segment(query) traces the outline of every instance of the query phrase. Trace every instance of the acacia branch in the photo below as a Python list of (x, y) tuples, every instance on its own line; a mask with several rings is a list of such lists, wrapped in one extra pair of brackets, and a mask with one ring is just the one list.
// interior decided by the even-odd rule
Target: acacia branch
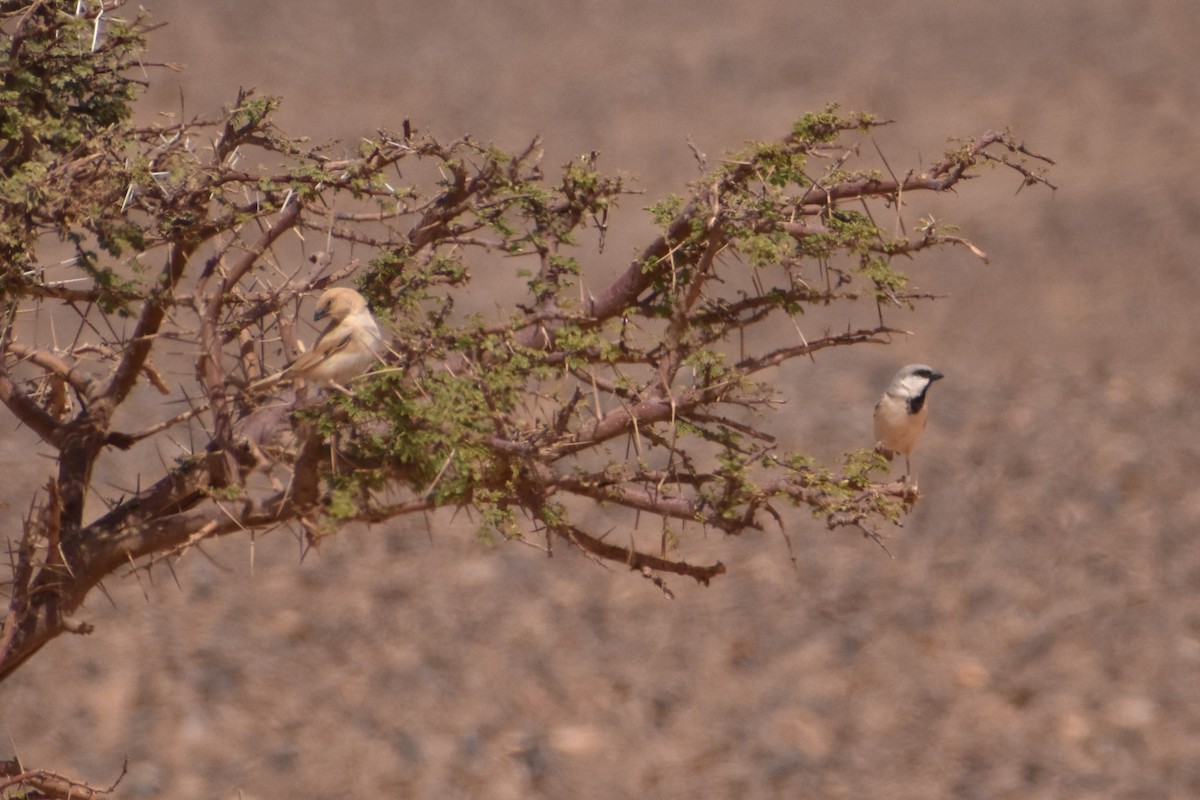
[(605, 560), (628, 565), (631, 570), (659, 572), (682, 575), (693, 579), (702, 585), (707, 586), (713, 578), (726, 572), (726, 567), (719, 561), (710, 565), (691, 565), (684, 561), (675, 561), (643, 553), (634, 549), (610, 544), (588, 534), (573, 526), (564, 526), (555, 529), (555, 533), (564, 539), (574, 544), (584, 551)]
[(107, 788), (96, 787), (82, 781), (76, 780), (51, 771), (38, 769), (24, 769), (17, 759), (0, 762), (0, 791), (7, 797), (7, 790), (17, 787), (18, 794), (10, 795), (14, 797), (45, 798), (49, 800), (93, 800), (113, 793), (127, 772), (127, 763), (123, 765), (121, 773), (113, 783)]
[[(840, 200), (861, 198), (894, 196), (898, 193), (923, 190), (941, 192), (949, 190), (966, 176), (966, 171), (977, 163), (985, 149), (998, 143), (1015, 150), (1010, 137), (1003, 132), (989, 131), (972, 141), (963, 151), (949, 155), (926, 172), (901, 179), (855, 178), (827, 187), (813, 186), (794, 201), (799, 206), (826, 206)], [(710, 212), (712, 202), (707, 193), (700, 193), (671, 221), (666, 233), (654, 240), (609, 287), (585, 304), (586, 314), (597, 319), (607, 319), (620, 313), (669, 268), (669, 253), (694, 234), (693, 220)], [(744, 164), (730, 173), (717, 191), (746, 183), (754, 174), (753, 164)]]
[(94, 399), (106, 399), (111, 405), (109, 411), (122, 403), (134, 386), (138, 375), (143, 369), (152, 347), (154, 338), (159, 331), (173, 297), (175, 289), (198, 242), (177, 241), (171, 244), (157, 285), (150, 290), (124, 354), (109, 381), (96, 395)]
[[(693, 498), (667, 494), (659, 490), (659, 486), (673, 483), (673, 479), (658, 482), (653, 486), (647, 486), (640, 483), (614, 482), (602, 476), (579, 477), (560, 474), (549, 474), (543, 479), (547, 488), (567, 492), (601, 502), (610, 502), (634, 510), (648, 512), (661, 516), (702, 523), (731, 534), (740, 532), (747, 526), (735, 520), (711, 516), (703, 501)], [(699, 481), (699, 477), (693, 476), (692, 480)]]
[(818, 482), (809, 483), (800, 475), (773, 480), (741, 497), (741, 514), (733, 515), (716, 507), (709, 499), (701, 495), (669, 494), (661, 490), (667, 485), (697, 487), (726, 480), (719, 475), (641, 473), (615, 482), (603, 475), (582, 476), (543, 471), (541, 479), (547, 490), (567, 492), (601, 502), (608, 502), (641, 512), (653, 513), (658, 516), (696, 522), (729, 534), (739, 534), (747, 530), (763, 530), (756, 513), (772, 498), (785, 498), (794, 503), (805, 505), (826, 516), (831, 527), (857, 525), (868, 518), (857, 510), (858, 504), (872, 497), (893, 498), (908, 502), (916, 499), (911, 485), (901, 482), (864, 486), (858, 497), (832, 492), (829, 487)]
[(736, 368), (742, 373), (748, 375), (798, 357), (803, 357), (830, 347), (850, 345), (863, 343), (886, 344), (890, 341), (885, 337), (892, 334), (905, 334), (903, 330), (881, 325), (870, 329), (862, 329), (824, 337), (786, 348), (780, 348), (763, 355), (743, 359), (736, 364)]
[(69, 364), (62, 358), (48, 351), (25, 346), (15, 342), (10, 342), (7, 349), (19, 358), (40, 367), (46, 372), (58, 376), (83, 396), (87, 396), (91, 386), (91, 379), (84, 375), (75, 372), (75, 367)]
[[(212, 499), (194, 508), (153, 517), (150, 507), (142, 509), (135, 503), (126, 503), (119, 513), (113, 513), (88, 526), (76, 543), (69, 572), (55, 571), (57, 578), (51, 583), (42, 569), (32, 591), (54, 594), (54, 613), (37, 615), (26, 613), (0, 663), (0, 682), (55, 637), (70, 629), (90, 627), (72, 621), (71, 616), (80, 606), (87, 595), (101, 580), (123, 566), (157, 553), (164, 553), (201, 539), (266, 528), (297, 519), (303, 511), (290, 501), (287, 492), (273, 494), (259, 503), (248, 499), (226, 504)], [(171, 496), (167, 506), (177, 506), (183, 502), (178, 496)]]
[[(224, 298), (231, 296), (232, 290), (253, 267), (270, 246), (295, 225), (301, 213), (302, 203), (298, 200), (293, 200), (282, 209), (274, 222), (243, 254), (232, 266), (224, 278), (217, 297)], [(209, 315), (215, 316), (210, 305)]]
[(828, 303), (835, 300), (859, 300), (859, 292), (830, 290), (821, 292), (806, 285), (791, 290), (778, 290), (765, 294), (747, 297), (733, 302), (718, 300), (692, 316), (692, 325), (702, 327), (717, 327), (717, 331), (706, 335), (702, 341), (709, 341), (722, 337), (731, 330), (746, 327), (761, 321), (787, 304), (798, 303)]
[(4, 365), (0, 362), (0, 399), (19, 421), (34, 431), (42, 440), (55, 447), (61, 447), (63, 434), (63, 426), (28, 396), (13, 380)]
[(110, 299), (128, 303), (143, 299), (143, 295), (135, 292), (96, 287), (83, 289), (71, 288), (61, 284), (52, 284), (29, 282), (22, 285), (22, 291), (30, 296), (38, 298), (59, 300), (65, 303), (81, 303), (85, 304), (96, 303), (104, 299)]
[(675, 304), (664, 341), (667, 357), (659, 365), (659, 393), (668, 394), (677, 372), (688, 352), (684, 344), (684, 338), (691, 325), (692, 314), (702, 295), (704, 283), (712, 273), (718, 255), (727, 243), (724, 235), (720, 230), (720, 210), (714, 207), (704, 248), (696, 263), (694, 274), (682, 293), (682, 298)]
[(630, 432), (638, 425), (647, 425), (671, 420), (676, 412), (676, 408), (687, 408), (697, 401), (690, 394), (686, 399), (676, 398), (674, 404), (669, 398), (657, 397), (611, 410), (598, 419), (591, 426), (586, 426), (573, 437), (555, 450), (559, 457), (592, 447), (602, 442)]

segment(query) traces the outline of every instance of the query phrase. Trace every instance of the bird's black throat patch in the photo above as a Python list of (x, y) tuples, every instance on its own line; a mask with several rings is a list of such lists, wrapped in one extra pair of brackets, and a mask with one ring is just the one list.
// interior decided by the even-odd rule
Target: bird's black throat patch
[(907, 402), (908, 414), (916, 414), (920, 412), (925, 404), (927, 387), (915, 396), (908, 398)]

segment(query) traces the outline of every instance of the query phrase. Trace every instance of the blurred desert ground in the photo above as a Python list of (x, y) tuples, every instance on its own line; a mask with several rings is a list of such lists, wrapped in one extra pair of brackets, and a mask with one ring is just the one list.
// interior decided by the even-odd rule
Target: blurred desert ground
[[(290, 533), (221, 542), (148, 581), (110, 580), (88, 607), (95, 635), (59, 639), (0, 689), (0, 734), (26, 761), (106, 783), (129, 757), (122, 797), (713, 798), (1192, 798), (1200, 796), (1200, 382), (1198, 126), (1200, 19), (1192, 3), (1076, 0), (982, 3), (613, 2), (261, 3), (146, 0), (145, 7), (170, 25), (154, 37), (152, 58), (187, 64), (181, 76), (156, 74), (143, 108), (202, 114), (232, 100), (240, 84), (285, 97), (283, 128), (345, 143), (407, 118), (448, 138), (466, 133), (514, 150), (543, 134), (549, 168), (596, 149), (605, 168), (636, 173), (647, 196), (625, 200), (604, 255), (586, 254), (594, 284), (620, 269), (650, 230), (641, 208), (696, 177), (688, 137), (712, 159), (748, 140), (780, 136), (797, 116), (831, 101), (898, 120), (876, 138), (894, 167), (906, 169), (937, 157), (947, 138), (1009, 125), (1035, 149), (1057, 158), (1058, 192), (1016, 188), (1015, 176), (997, 174), (966, 186), (955, 200), (909, 197), (910, 221), (926, 213), (956, 222), (992, 259), (987, 267), (959, 249), (913, 264), (916, 283), (951, 296), (899, 321), (916, 334), (889, 347), (836, 352), (779, 373), (793, 400), (779, 434), (827, 459), (870, 442), (870, 406), (896, 365), (923, 359), (945, 371), (918, 459), (924, 501), (883, 553), (872, 543), (789, 516), (796, 565), (774, 531), (730, 541), (692, 529), (682, 551), (690, 560), (723, 559), (731, 571), (706, 589), (672, 579), (673, 603), (635, 574), (597, 567), (560, 545), (553, 560), (518, 545), (483, 547), (448, 516), (346, 532), (303, 561)], [(31, 458), (28, 433), (5, 425), (5, 499), (21, 512), (50, 462)]]

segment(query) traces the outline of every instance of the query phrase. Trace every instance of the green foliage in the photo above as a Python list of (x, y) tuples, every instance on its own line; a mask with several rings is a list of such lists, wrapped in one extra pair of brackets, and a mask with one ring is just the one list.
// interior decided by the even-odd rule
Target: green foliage
[(648, 208), (656, 227), (663, 229), (669, 228), (671, 222), (678, 216), (685, 206), (685, 199), (678, 195), (672, 194)]
[[(144, 48), (142, 25), (110, 18), (103, 38), (92, 48), (95, 20), (70, 14), (53, 2), (20, 9), (16, 21), (4, 20), (8, 41), (7, 56), (0, 64), (0, 296), (24, 293), (37, 239), (47, 232), (65, 237), (76, 229), (88, 230), (110, 255), (143, 243), (136, 226), (123, 217), (120, 199), (130, 185), (121, 163), (120, 129), (129, 121), (139, 85), (126, 74)], [(112, 295), (104, 296), (110, 311), (121, 305)]]
[(864, 113), (852, 113), (844, 116), (839, 113), (839, 104), (832, 103), (820, 112), (807, 112), (792, 127), (792, 138), (806, 147), (822, 144), (833, 144), (845, 131), (854, 130), (867, 132), (879, 123), (875, 116)]

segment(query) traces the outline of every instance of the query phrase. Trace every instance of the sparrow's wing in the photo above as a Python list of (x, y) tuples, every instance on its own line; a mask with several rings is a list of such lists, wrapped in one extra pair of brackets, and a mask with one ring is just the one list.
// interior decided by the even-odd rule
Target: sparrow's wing
[(348, 347), (354, 339), (355, 332), (351, 326), (340, 324), (336, 324), (325, 330), (318, 338), (312, 349), (298, 358), (286, 371), (290, 374), (302, 376), (336, 354)]

